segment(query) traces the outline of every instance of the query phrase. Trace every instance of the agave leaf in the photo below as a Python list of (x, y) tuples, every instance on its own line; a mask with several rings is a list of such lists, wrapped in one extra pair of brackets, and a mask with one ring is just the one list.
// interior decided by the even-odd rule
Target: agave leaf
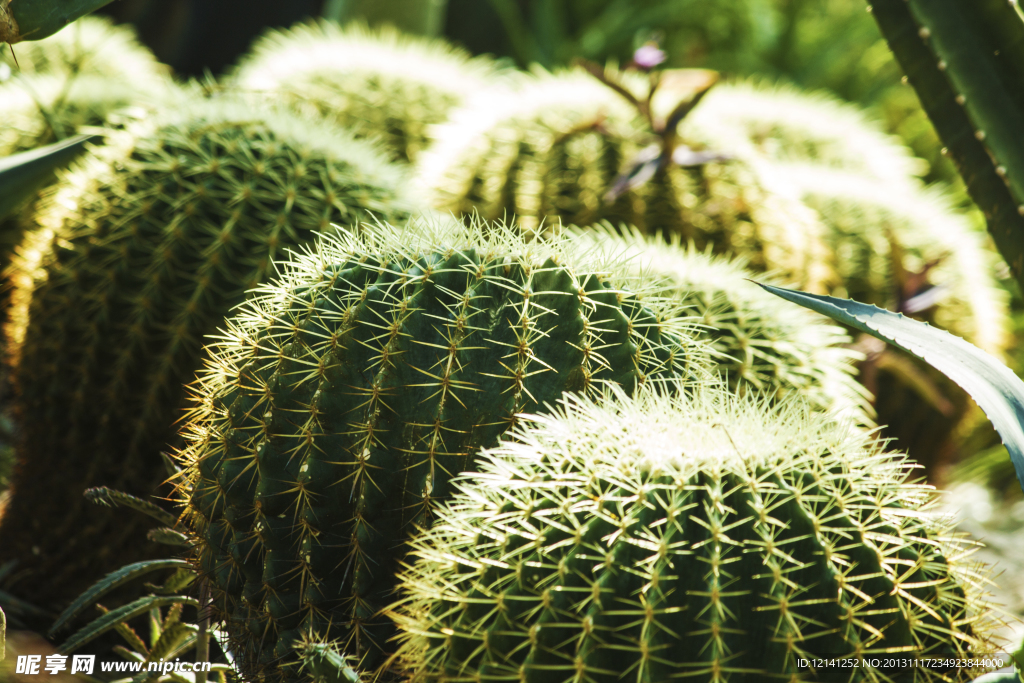
[(978, 404), (993, 423), (1009, 453), (1020, 484), (1024, 490), (1024, 383), (1007, 367), (997, 359), (966, 341), (947, 332), (896, 313), (851, 300), (818, 295), (760, 284), (765, 290), (885, 341), (924, 360), (962, 387)]
[(0, 0), (0, 43), (15, 43), (25, 40), (39, 40), (54, 34), (75, 20), (109, 3), (112, 0)]
[(189, 547), (188, 537), (183, 533), (167, 527), (158, 527), (150, 530), (147, 534), (147, 538), (152, 541), (163, 544), (181, 547)]
[(93, 604), (103, 595), (116, 588), (138, 577), (151, 572), (171, 568), (188, 568), (189, 564), (185, 560), (171, 559), (163, 559), (138, 562), (128, 565), (109, 574), (92, 586), (75, 600), (59, 617), (50, 630), (50, 637), (65, 626), (84, 609)]
[(90, 623), (61, 645), (59, 649), (61, 654), (67, 654), (76, 650), (111, 629), (124, 622), (146, 613), (154, 607), (161, 607), (179, 603), (185, 604), (198, 608), (198, 601), (186, 596), (176, 595), (174, 596), (148, 596), (140, 598), (128, 604), (107, 613)]
[(197, 577), (195, 572), (190, 568), (182, 567), (177, 570), (163, 585), (145, 584), (146, 587), (155, 593), (165, 595), (179, 592), (193, 583)]
[(177, 522), (175, 517), (158, 506), (152, 503), (123, 492), (105, 487), (95, 487), (85, 490), (84, 495), (89, 502), (109, 507), (126, 506), (148, 515), (165, 525), (172, 528)]
[(173, 659), (174, 653), (182, 642), (186, 640), (190, 634), (194, 633), (196, 626), (178, 621), (165, 628), (159, 638), (154, 644), (145, 664), (162, 660)]
[(51, 181), (56, 170), (67, 165), (83, 152), (86, 144), (101, 137), (97, 135), (80, 135), (47, 146), (0, 158), (0, 218), (6, 217)]

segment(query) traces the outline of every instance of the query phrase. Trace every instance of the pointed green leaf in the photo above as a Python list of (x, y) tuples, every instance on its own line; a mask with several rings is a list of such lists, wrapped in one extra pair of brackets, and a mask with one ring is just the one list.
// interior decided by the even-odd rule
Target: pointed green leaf
[(164, 527), (158, 527), (150, 530), (147, 534), (147, 539), (155, 542), (178, 547), (188, 547), (190, 544), (187, 536), (180, 532), (170, 528)]
[(96, 487), (85, 490), (84, 495), (89, 502), (110, 507), (121, 505), (134, 509), (150, 516), (168, 527), (174, 527), (177, 521), (174, 516), (153, 503), (141, 499), (126, 493), (105, 487)]
[(817, 295), (765, 285), (760, 286), (767, 291), (883, 340), (924, 360), (962, 387), (979, 405), (994, 425), (1009, 453), (1020, 483), (1024, 490), (1024, 383), (1007, 367), (997, 359), (966, 341), (947, 332), (896, 313), (851, 300)]
[(54, 34), (75, 20), (108, 4), (112, 0), (0, 0), (0, 43), (15, 43), (25, 40), (39, 40)]
[(144, 614), (154, 607), (161, 607), (178, 603), (186, 604), (198, 608), (198, 602), (194, 599), (184, 596), (147, 596), (109, 612), (95, 620), (79, 631), (59, 648), (60, 653), (67, 654), (76, 650), (119, 624)]
[(128, 565), (109, 574), (92, 586), (75, 600), (60, 616), (51, 628), (49, 632), (51, 636), (65, 626), (84, 609), (95, 603), (101, 596), (122, 585), (138, 577), (151, 572), (171, 568), (181, 569), (191, 567), (186, 561), (177, 559), (165, 559), (138, 562)]
[(86, 144), (101, 137), (97, 135), (80, 135), (54, 144), (5, 157), (0, 159), (0, 218), (6, 217), (41, 189), (53, 180), (55, 171), (66, 166), (84, 151)]
[(155, 593), (165, 595), (179, 592), (193, 583), (197, 577), (195, 571), (190, 568), (180, 568), (162, 585), (157, 585), (146, 583), (145, 586)]

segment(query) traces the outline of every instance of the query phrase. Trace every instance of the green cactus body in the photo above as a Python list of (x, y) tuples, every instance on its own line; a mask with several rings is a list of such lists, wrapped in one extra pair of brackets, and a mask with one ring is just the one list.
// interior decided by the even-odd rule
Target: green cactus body
[(714, 87), (682, 124), (683, 133), (725, 150), (746, 156), (756, 154), (775, 161), (817, 164), (903, 186), (926, 171), (925, 164), (896, 139), (883, 133), (860, 109), (822, 92), (807, 93), (792, 87), (740, 83), (721, 84)]
[(188, 429), (193, 443), (181, 454), (189, 473), (184, 495), (198, 542), (197, 567), (211, 582), (215, 614), (226, 623), (238, 662), (247, 675), (265, 680), (295, 680), (293, 647), (302, 642), (335, 642), (365, 668), (379, 664), (395, 627), (378, 612), (387, 604), (408, 534), (431, 518), (432, 503), (448, 496), (451, 477), (473, 467), (475, 453), (516, 423), (518, 413), (542, 411), (566, 392), (587, 392), (611, 382), (629, 391), (660, 378), (682, 376), (699, 383), (710, 377), (706, 351), (677, 320), (663, 319), (657, 299), (646, 306), (642, 282), (615, 273), (616, 265), (576, 262), (568, 244), (538, 240), (530, 243), (499, 225), (467, 227), (453, 221), (404, 231), (388, 229), (320, 241), (318, 250), (287, 265), (283, 281), (266, 289), (233, 322), (225, 341), (213, 347)]
[(20, 586), (25, 598), (46, 604), (75, 596), (104, 572), (129, 562), (138, 552), (140, 525), (103, 508), (84, 511), (83, 489), (102, 484), (145, 497), (165, 475), (160, 453), (174, 434), (186, 384), (198, 368), (203, 337), (216, 331), (231, 308), (271, 271), (271, 260), (337, 223), (352, 224), (371, 215), (401, 218), (409, 208), (400, 188), (404, 175), (368, 144), (314, 125), (285, 112), (260, 112), (238, 103), (193, 101), (111, 136), (109, 144), (70, 173), (38, 213), (41, 230), (32, 237), (16, 265), (14, 305), (6, 339), (12, 362), (20, 426), (18, 460), (9, 504), (0, 527), (0, 555), (35, 570)]
[[(909, 273), (926, 272), (926, 283), (938, 287), (933, 305), (915, 314), (1001, 357), (1009, 341), (1007, 296), (992, 276), (998, 257), (984, 247), (984, 235), (975, 230), (967, 217), (954, 211), (944, 195), (911, 187), (898, 188), (882, 182), (813, 166), (790, 166), (780, 171), (799, 188), (805, 202), (819, 212), (830, 231), (828, 239), (835, 256), (841, 284), (832, 294), (892, 309), (908, 294), (901, 291), (897, 267)], [(898, 446), (926, 466), (929, 477), (941, 477), (940, 467), (959, 456), (955, 430), (972, 405), (965, 392), (927, 364), (890, 351), (880, 361), (878, 376), (862, 375), (865, 381), (875, 383), (877, 422), (885, 426), (884, 435), (896, 438)]]
[(342, 28), (332, 22), (324, 21), (265, 34), (237, 68), (232, 81), (240, 89), (266, 94), (303, 113), (347, 127), (360, 134), (380, 138), (397, 160), (414, 161), (429, 143), (428, 126), (445, 121), (450, 110), (462, 104), (471, 94), (486, 88), (496, 69), (486, 59), (476, 58), (441, 41), (404, 35), (390, 28), (371, 30), (357, 24)]
[(630, 259), (637, 271), (662, 284), (661, 295), (667, 298), (678, 315), (690, 316), (701, 326), (700, 334), (717, 354), (717, 367), (732, 389), (741, 394), (755, 392), (780, 400), (796, 393), (813, 408), (852, 419), (861, 424), (870, 425), (873, 412), (868, 394), (855, 378), (853, 361), (863, 357), (845, 346), (852, 340), (841, 327), (822, 323), (819, 317), (765, 292), (750, 279), (765, 283), (775, 281), (770, 276), (753, 274), (740, 262), (682, 246), (678, 240), (669, 243), (634, 232), (624, 235), (592, 229), (578, 232), (572, 238)]
[[(507, 441), (482, 455), (479, 473), (456, 482), (459, 491), (430, 528), (411, 542), (418, 560), (403, 572), (403, 597), (393, 610), (403, 631), (399, 654), (411, 682), (573, 681), (658, 683), (685, 678), (699, 682), (782, 681), (891, 681), (872, 666), (800, 669), (798, 659), (936, 655), (962, 657), (986, 651), (991, 618), (970, 553), (972, 544), (958, 538), (929, 510), (932, 488), (906, 482), (910, 469), (903, 458), (883, 452), (874, 438), (790, 402), (776, 408), (719, 391), (701, 391), (672, 397), (644, 392), (634, 403), (621, 396), (600, 404), (584, 399), (566, 399), (560, 412), (522, 424)], [(974, 675), (956, 667), (944, 675), (922, 667), (903, 670), (895, 681), (966, 680)]]
[(139, 43), (131, 26), (116, 25), (108, 18), (96, 16), (85, 16), (51, 37), (42, 40), (25, 42), (15, 47), (16, 63), (9, 49), (0, 50), (0, 63), (7, 64), (14, 74), (21, 76), (44, 74), (74, 76), (85, 75), (124, 81), (138, 88), (147, 88), (147, 82), (157, 77), (169, 77), (169, 68), (159, 63), (150, 51)]
[(641, 122), (626, 100), (585, 73), (569, 72), (558, 75), (538, 74), (521, 80), (517, 88), (485, 93), (451, 116), (451, 121), (435, 129), (437, 141), (417, 166), (417, 181), (425, 197), (439, 210), (494, 219), (515, 215), (527, 230), (540, 230), (543, 224), (590, 225), (602, 220), (635, 226), (645, 233), (662, 232), (695, 241), (700, 247), (713, 243), (718, 251), (744, 255), (756, 270), (777, 270), (806, 288), (819, 289), (829, 276), (828, 256), (815, 215), (744, 162), (713, 163), (694, 170), (672, 167), (659, 171), (648, 182), (608, 203), (605, 197), (618, 175), (636, 159), (647, 143)]

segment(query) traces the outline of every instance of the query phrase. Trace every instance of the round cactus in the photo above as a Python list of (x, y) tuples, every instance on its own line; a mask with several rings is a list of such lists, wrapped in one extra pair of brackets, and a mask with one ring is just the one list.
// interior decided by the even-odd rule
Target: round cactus
[(539, 240), (529, 243), (501, 225), (465, 225), (453, 222), (407, 230), (383, 229), (321, 241), (317, 250), (288, 264), (282, 281), (268, 287), (235, 318), (225, 340), (212, 348), (188, 429), (192, 442), (180, 455), (188, 470), (184, 494), (197, 540), (197, 568), (211, 582), (214, 614), (226, 623), (237, 662), (247, 676), (262, 680), (295, 679), (296, 644), (335, 641), (364, 668), (380, 664), (394, 626), (378, 612), (387, 604), (407, 535), (431, 518), (433, 503), (448, 496), (451, 477), (472, 467), (477, 449), (491, 445), (527, 411), (541, 411), (565, 392), (590, 392), (611, 382), (628, 392), (664, 377), (683, 377), (696, 384), (710, 378), (706, 351), (677, 320), (663, 318), (659, 301), (645, 302), (643, 282), (618, 274), (619, 266), (578, 259), (568, 243)]
[(852, 340), (841, 327), (822, 323), (821, 318), (762, 290), (752, 279), (768, 284), (780, 284), (777, 279), (763, 274), (754, 276), (742, 262), (696, 250), (692, 245), (682, 246), (677, 239), (667, 243), (659, 237), (646, 237), (635, 231), (620, 235), (609, 229), (591, 229), (576, 232), (572, 239), (629, 258), (635, 269), (659, 284), (659, 292), (669, 300), (673, 311), (698, 323), (700, 337), (707, 340), (715, 354), (717, 367), (732, 389), (741, 394), (757, 392), (778, 400), (797, 393), (812, 407), (870, 426), (872, 410), (869, 395), (855, 377), (853, 361), (862, 357), (845, 346)]
[[(934, 655), (958, 658), (986, 651), (991, 618), (966, 541), (956, 538), (929, 508), (932, 488), (905, 480), (910, 469), (902, 457), (882, 452), (873, 438), (791, 402), (776, 407), (710, 389), (670, 397), (653, 392), (601, 402), (568, 397), (559, 412), (523, 423), (499, 446), (482, 454), (479, 472), (456, 482), (457, 492), (430, 529), (411, 541), (418, 559), (402, 575), (403, 598), (394, 611), (402, 632), (399, 656), (411, 682), (574, 681), (659, 683), (686, 677), (700, 682), (781, 681), (890, 681), (883, 670), (864, 667), (800, 668), (799, 659)], [(966, 680), (967, 668), (941, 673), (922, 667), (902, 671), (900, 681)]]
[(792, 87), (774, 86), (740, 82), (716, 85), (681, 125), (683, 133), (738, 154), (755, 154), (779, 162), (807, 162), (869, 177), (879, 181), (905, 186), (927, 170), (926, 165), (896, 138), (885, 134), (860, 108), (821, 92), (804, 92)]
[(756, 167), (739, 160), (687, 169), (674, 166), (656, 172), (648, 182), (613, 199), (607, 195), (621, 172), (648, 150), (651, 137), (632, 106), (618, 94), (584, 72), (568, 72), (556, 75), (540, 74), (522, 78), (515, 88), (485, 93), (451, 115), (450, 121), (434, 130), (437, 140), (417, 166), (417, 182), (427, 200), (442, 211), (495, 219), (515, 215), (527, 230), (540, 230), (542, 224), (590, 225), (602, 220), (635, 226), (646, 234), (658, 231), (695, 241), (699, 247), (712, 243), (717, 251), (744, 255), (756, 270), (776, 270), (808, 289), (819, 289), (829, 275), (828, 254), (821, 240), (821, 228), (815, 216), (796, 199), (775, 187)]
[(14, 308), (7, 331), (20, 424), (18, 464), (12, 484), (12, 498), (0, 526), (0, 555), (36, 569), (21, 585), (24, 597), (47, 603), (76, 595), (99, 575), (130, 560), (141, 533), (136, 522), (91, 506), (83, 524), (84, 488), (101, 484), (147, 496), (165, 475), (160, 455), (172, 435), (183, 399), (182, 385), (194, 378), (204, 337), (216, 331), (231, 308), (271, 271), (273, 259), (337, 223), (352, 224), (371, 215), (402, 218), (410, 207), (402, 192), (403, 173), (365, 143), (302, 120), (286, 112), (261, 112), (237, 103), (196, 101), (108, 136), (109, 144), (70, 173), (36, 217), (44, 228), (33, 236), (16, 266)]
[(299, 111), (349, 128), (361, 134), (380, 138), (396, 159), (412, 162), (429, 144), (428, 126), (445, 120), (449, 111), (463, 103), (471, 94), (487, 88), (496, 71), (491, 62), (481, 58), (470, 59), (469, 54), (444, 42), (405, 35), (389, 28), (371, 30), (357, 24), (342, 28), (331, 21), (324, 21), (269, 32), (257, 41), (250, 54), (243, 59), (233, 77), (234, 85), (244, 90), (265, 93)]
[(12, 74), (56, 74), (68, 76), (86, 75), (116, 80), (144, 88), (148, 82), (156, 77), (169, 77), (170, 69), (159, 63), (151, 52), (140, 44), (132, 28), (125, 25), (114, 25), (110, 19), (95, 15), (88, 15), (78, 19), (61, 31), (43, 40), (19, 42), (14, 49), (15, 59), (8, 48), (0, 52), (0, 64), (6, 64)]

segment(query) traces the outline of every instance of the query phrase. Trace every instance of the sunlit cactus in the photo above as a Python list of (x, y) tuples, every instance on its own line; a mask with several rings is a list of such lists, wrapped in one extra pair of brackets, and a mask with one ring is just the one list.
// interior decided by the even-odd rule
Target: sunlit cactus
[(495, 219), (515, 215), (525, 228), (536, 231), (561, 224), (590, 225), (602, 220), (634, 226), (646, 233), (661, 232), (694, 241), (701, 247), (712, 243), (716, 251), (744, 256), (755, 270), (776, 270), (808, 289), (820, 289), (830, 274), (828, 253), (821, 240), (821, 227), (813, 213), (753, 166), (740, 159), (687, 168), (676, 165), (655, 172), (646, 182), (615, 197), (609, 194), (622, 173), (644, 154), (650, 154), (655, 140), (635, 110), (623, 97), (584, 72), (539, 73), (521, 78), (515, 87), (485, 93), (452, 114), (449, 122), (435, 129), (437, 140), (417, 166), (417, 182), (426, 199), (442, 211)]
[(674, 376), (689, 386), (711, 381), (705, 346), (693, 339), (685, 322), (667, 317), (664, 302), (646, 297), (646, 281), (624, 274), (622, 262), (595, 260), (567, 241), (528, 241), (504, 226), (448, 222), (395, 229), (384, 227), (320, 241), (316, 249), (283, 265), (283, 279), (265, 287), (233, 319), (221, 341), (211, 346), (186, 432), (191, 442), (180, 455), (188, 473), (181, 490), (198, 548), (195, 564), (212, 586), (213, 610), (232, 639), (236, 662), (247, 676), (264, 680), (299, 680), (295, 647), (308, 642), (333, 642), (362, 669), (381, 664), (395, 627), (378, 612), (387, 605), (408, 535), (431, 519), (435, 503), (449, 496), (451, 476), (473, 468), (477, 449), (491, 445), (525, 413), (543, 412), (565, 392), (589, 394), (612, 383), (627, 393)]
[(671, 397), (645, 392), (632, 401), (620, 394), (600, 404), (586, 398), (568, 398), (554, 415), (526, 420), (499, 446), (483, 453), (479, 472), (455, 481), (458, 492), (430, 528), (412, 541), (415, 559), (403, 572), (401, 598), (393, 611), (403, 632), (398, 657), (410, 682), (586, 681), (660, 683), (680, 679), (708, 682), (813, 681), (964, 681), (976, 675), (964, 669), (842, 667), (800, 668), (799, 659), (938, 656), (957, 658), (993, 652), (987, 638), (994, 623), (975, 564), (969, 560), (974, 544), (951, 535), (948, 522), (931, 512), (933, 489), (906, 480), (911, 471), (903, 456), (882, 452), (874, 438), (790, 401), (775, 407), (720, 391), (699, 391)]
[(717, 354), (716, 366), (731, 388), (741, 394), (761, 393), (777, 401), (797, 393), (813, 408), (848, 417), (862, 424), (871, 424), (870, 398), (855, 378), (853, 361), (863, 357), (845, 346), (852, 340), (842, 329), (763, 291), (752, 279), (770, 285), (777, 278), (748, 271), (741, 260), (733, 260), (681, 245), (678, 240), (667, 243), (659, 237), (646, 237), (636, 232), (621, 235), (611, 230), (591, 229), (576, 232), (574, 239), (629, 259), (633, 267), (659, 285), (660, 291), (679, 315), (690, 316), (701, 326), (700, 334)]
[(19, 416), (18, 464), (12, 484), (12, 498), (0, 526), (0, 555), (35, 571), (20, 584), (25, 597), (48, 603), (75, 596), (100, 574), (137, 558), (142, 543), (140, 525), (103, 509), (82, 512), (84, 488), (104, 484), (138, 495), (149, 495), (164, 477), (160, 452), (167, 449), (184, 399), (182, 385), (194, 378), (205, 336), (215, 333), (232, 307), (273, 270), (273, 260), (338, 224), (346, 227), (375, 216), (400, 220), (413, 207), (403, 193), (403, 172), (366, 143), (283, 112), (261, 111), (235, 101), (192, 101), (108, 135), (108, 144), (70, 173), (36, 215), (42, 229), (34, 234), (16, 263), (14, 305), (6, 335)]
[(869, 177), (884, 182), (905, 185), (926, 170), (924, 162), (916, 158), (898, 139), (883, 133), (879, 125), (871, 121), (863, 110), (821, 92), (806, 92), (780, 85), (770, 86), (749, 82), (717, 84), (684, 121), (683, 131), (735, 153), (754, 153), (776, 161), (789, 162), (808, 162)]
[(322, 118), (365, 135), (380, 138), (397, 160), (412, 161), (429, 145), (429, 126), (446, 120), (448, 112), (461, 104), (471, 95), (488, 87), (497, 70), (486, 58), (470, 58), (470, 54), (441, 41), (402, 34), (390, 28), (371, 29), (355, 24), (342, 28), (333, 22), (322, 21), (285, 30), (271, 31), (259, 39), (248, 56), (244, 57), (231, 80), (234, 86), (245, 91), (261, 92), (303, 113)]

